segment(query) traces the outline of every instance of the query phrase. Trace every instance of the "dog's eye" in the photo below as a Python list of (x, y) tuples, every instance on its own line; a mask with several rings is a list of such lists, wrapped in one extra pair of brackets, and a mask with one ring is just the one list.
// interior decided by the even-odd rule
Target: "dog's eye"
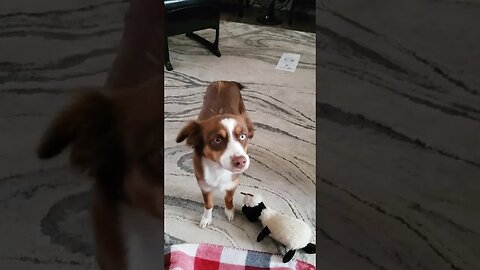
[(221, 143), (222, 142), (222, 138), (220, 137), (216, 137), (214, 141), (216, 142), (214, 143)]
[(241, 134), (239, 138), (241, 139), (239, 140), (243, 140), (242, 141), (246, 139), (247, 135), (246, 137), (246, 134)]

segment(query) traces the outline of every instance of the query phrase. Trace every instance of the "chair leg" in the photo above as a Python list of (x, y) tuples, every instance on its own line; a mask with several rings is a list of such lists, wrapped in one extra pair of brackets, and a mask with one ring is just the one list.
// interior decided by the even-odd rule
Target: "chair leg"
[(288, 25), (292, 25), (292, 21), (295, 11), (295, 7), (296, 1), (294, 0), (292, 0), (289, 14), (289, 18)]
[(222, 56), (221, 55), (220, 51), (219, 50), (219, 29), (220, 27), (218, 23), (215, 30), (216, 31), (214, 43), (213, 44), (215, 51), (214, 55), (216, 55), (218, 57)]
[(170, 61), (169, 54), (168, 38), (169, 37), (165, 38), (165, 54), (164, 52), (165, 58), (165, 66), (168, 71), (172, 71), (173, 69), (173, 68)]
[(239, 7), (240, 5), (239, 12), (239, 17), (242, 18), (243, 18), (244, 8), (244, 0), (239, 0)]
[(215, 41), (212, 43), (210, 42), (204, 38), (192, 32), (188, 33), (186, 33), (186, 36), (198, 42), (206, 48), (213, 54), (220, 58), (221, 55), (218, 47), (219, 41), (219, 25), (217, 25), (216, 30), (215, 28), (216, 32)]

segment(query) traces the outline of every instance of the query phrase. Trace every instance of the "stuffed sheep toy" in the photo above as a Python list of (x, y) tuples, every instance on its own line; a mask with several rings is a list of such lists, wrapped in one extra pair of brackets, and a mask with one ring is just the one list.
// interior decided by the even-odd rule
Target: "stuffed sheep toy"
[(283, 258), (284, 263), (289, 262), (293, 257), (296, 251), (300, 249), (311, 255), (316, 252), (316, 245), (310, 242), (313, 234), (309, 226), (303, 221), (293, 217), (285, 215), (265, 206), (263, 202), (260, 194), (253, 195), (251, 194), (240, 192), (244, 196), (243, 200), (244, 204), (242, 211), (248, 219), (249, 221), (254, 222), (260, 220), (264, 227), (257, 238), (257, 242), (262, 241), (266, 236), (270, 235), (270, 237), (285, 245), (288, 251)]

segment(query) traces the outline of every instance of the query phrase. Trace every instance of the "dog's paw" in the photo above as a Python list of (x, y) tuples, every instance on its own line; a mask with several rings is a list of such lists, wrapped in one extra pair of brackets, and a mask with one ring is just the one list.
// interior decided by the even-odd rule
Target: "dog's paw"
[(234, 208), (230, 209), (229, 209), (225, 207), (225, 214), (227, 218), (228, 221), (232, 221), (234, 217), (235, 211), (235, 209)]
[(211, 209), (204, 209), (204, 211), (201, 219), (199, 225), (201, 228), (205, 228), (206, 227), (212, 223), (212, 209), (214, 208), (209, 208)]
[(199, 224), (201, 228), (205, 228), (206, 227), (212, 223), (212, 219), (211, 217), (209, 218), (205, 218), (203, 216)]

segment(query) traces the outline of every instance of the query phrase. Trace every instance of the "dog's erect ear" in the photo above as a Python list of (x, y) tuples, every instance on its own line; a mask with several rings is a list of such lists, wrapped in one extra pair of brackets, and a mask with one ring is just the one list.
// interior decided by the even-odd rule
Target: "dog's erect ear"
[(196, 121), (190, 121), (188, 124), (183, 127), (179, 133), (176, 138), (176, 142), (179, 143), (185, 140), (186, 138), (186, 144), (197, 150), (200, 150), (203, 146), (203, 140), (201, 131), (202, 131), (200, 123)]
[(245, 116), (245, 118), (247, 126), (248, 133), (247, 136), (249, 139), (252, 139), (254, 135), (254, 128), (253, 123), (249, 117)]

